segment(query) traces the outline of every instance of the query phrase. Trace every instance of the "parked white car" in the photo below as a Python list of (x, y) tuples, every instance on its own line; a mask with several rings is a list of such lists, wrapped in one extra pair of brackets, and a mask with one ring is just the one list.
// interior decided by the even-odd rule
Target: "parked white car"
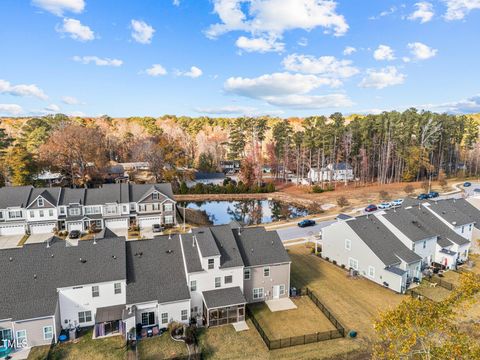
[(402, 199), (395, 199), (397, 200), (393, 200), (391, 203), (391, 206), (401, 206), (403, 204), (404, 200)]
[(391, 207), (392, 206), (391, 203), (382, 203), (377, 206), (379, 210), (380, 209), (387, 209)]

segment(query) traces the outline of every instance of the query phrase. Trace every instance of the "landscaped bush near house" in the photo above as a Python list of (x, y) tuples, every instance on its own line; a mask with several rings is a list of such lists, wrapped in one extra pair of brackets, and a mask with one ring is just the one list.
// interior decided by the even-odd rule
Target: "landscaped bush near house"
[(189, 189), (183, 181), (179, 188), (179, 194), (231, 194), (254, 193), (268, 193), (275, 192), (275, 185), (272, 183), (263, 183), (259, 185), (255, 184), (249, 187), (241, 181), (237, 183), (233, 181), (224, 182), (224, 185), (206, 184), (198, 183), (194, 186)]
[(323, 188), (319, 185), (314, 185), (313, 187), (312, 185), (311, 191), (314, 193), (321, 193), (329, 191), (334, 191), (334, 186), (330, 185), (327, 186)]
[(343, 208), (344, 207), (348, 206), (350, 204), (348, 200), (345, 196), (339, 196), (341, 197), (337, 198), (337, 204), (341, 207)]

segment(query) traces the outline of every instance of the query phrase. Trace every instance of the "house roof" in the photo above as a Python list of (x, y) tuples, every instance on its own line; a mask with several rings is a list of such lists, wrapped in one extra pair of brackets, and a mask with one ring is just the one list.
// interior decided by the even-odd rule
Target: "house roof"
[(187, 269), (187, 272), (191, 273), (195, 272), (199, 272), (203, 270), (201, 262), (198, 251), (198, 245), (194, 241), (192, 233), (181, 234), (183, 250)]
[(221, 254), (214, 237), (210, 229), (212, 228), (203, 227), (205, 228), (197, 228), (192, 231), (195, 237), (201, 253), (202, 257), (220, 256)]
[(246, 304), (246, 300), (240, 288), (241, 287), (227, 287), (229, 288), (224, 288), (206, 291), (202, 292), (205, 304), (208, 309), (211, 309), (235, 305)]
[(386, 266), (390, 266), (400, 264), (400, 259), (408, 263), (413, 263), (421, 260), (421, 257), (411, 250), (406, 247), (376, 216), (361, 216), (352, 220), (345, 222), (375, 254)]
[(101, 188), (97, 188), (87, 189), (86, 194), (85, 201), (85, 205), (95, 205), (111, 203), (129, 203), (129, 184), (104, 184)]
[(162, 183), (160, 184), (130, 184), (130, 202), (138, 202), (151, 191), (155, 190), (163, 194), (170, 199), (174, 199), (173, 191), (170, 183)]
[(176, 235), (170, 238), (167, 236), (159, 236), (149, 240), (130, 241), (126, 243), (127, 285), (127, 292), (126, 294), (127, 304), (155, 301), (162, 303), (189, 299), (190, 297), (185, 271), (179, 236)]
[(16, 187), (4, 187), (0, 188), (0, 209), (5, 209), (11, 207), (26, 207), (28, 204), (28, 200), (31, 192), (33, 188), (32, 186), (20, 186)]
[(348, 220), (353, 218), (353, 217), (347, 214), (341, 213), (337, 215), (335, 219), (338, 220)]
[(213, 172), (214, 173), (202, 172), (195, 172), (194, 177), (195, 175), (195, 180), (206, 180), (223, 179), (226, 177), (224, 173), (222, 172), (217, 173)]
[(383, 216), (388, 221), (405, 235), (413, 242), (423, 240), (429, 238), (436, 237), (436, 234), (429, 229), (412, 214), (403, 208), (387, 210)]
[(332, 169), (337, 170), (348, 170), (352, 169), (351, 165), (348, 163), (344, 162), (340, 162), (336, 164), (328, 164), (330, 165)]
[(437, 201), (430, 201), (424, 205), (430, 209), (439, 216), (444, 219), (451, 224), (455, 226), (460, 226), (472, 223), (473, 219), (467, 214), (459, 209), (452, 204), (457, 200), (439, 200)]
[(276, 231), (267, 231), (262, 227), (252, 227), (254, 228), (233, 229), (233, 233), (237, 242), (244, 263), (247, 267), (281, 263), (287, 263), (291, 261)]
[(108, 281), (122, 280), (126, 278), (125, 261), (125, 238), (109, 238), (93, 241), (84, 240), (79, 242), (77, 246), (67, 247), (64, 241), (53, 237), (48, 248), (44, 243), (34, 244), (27, 244), (21, 248), (0, 250), (0, 262), (2, 266), (2, 306), (0, 306), (0, 319), (12, 318), (14, 320), (21, 320), (54, 315), (58, 300), (57, 288), (83, 285)]
[(450, 199), (450, 204), (455, 208), (460, 211), (469, 216), (472, 221), (474, 221), (477, 228), (480, 228), (480, 210), (466, 200), (464, 199), (456, 199), (455, 201), (451, 200)]
[(402, 276), (408, 271), (404, 270), (403, 270), (395, 266), (389, 266), (385, 268), (385, 270), (400, 276)]
[(33, 205), (29, 208), (34, 209), (39, 208), (36, 203), (32, 203), (40, 196), (54, 206), (56, 206), (59, 200), (61, 189), (61, 188), (56, 187), (58, 188), (32, 188), (32, 190), (29, 197), (28, 204), (29, 205)]
[(85, 202), (85, 195), (86, 189), (84, 188), (64, 188), (61, 194), (60, 198), (59, 205), (65, 205), (74, 204), (78, 203), (83, 205)]
[(227, 225), (222, 225), (210, 227), (210, 230), (215, 240), (221, 256), (220, 259), (220, 267), (223, 268), (245, 266), (237, 243), (235, 237), (229, 224), (225, 224)]

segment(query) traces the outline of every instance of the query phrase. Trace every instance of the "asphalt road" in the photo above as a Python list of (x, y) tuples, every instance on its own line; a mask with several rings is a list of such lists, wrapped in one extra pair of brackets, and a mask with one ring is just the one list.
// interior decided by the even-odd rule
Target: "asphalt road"
[(306, 238), (311, 236), (318, 235), (321, 229), (335, 222), (335, 221), (331, 220), (329, 221), (325, 221), (319, 222), (313, 226), (302, 228), (298, 227), (297, 225), (276, 230), (279, 236), (282, 241), (292, 240)]

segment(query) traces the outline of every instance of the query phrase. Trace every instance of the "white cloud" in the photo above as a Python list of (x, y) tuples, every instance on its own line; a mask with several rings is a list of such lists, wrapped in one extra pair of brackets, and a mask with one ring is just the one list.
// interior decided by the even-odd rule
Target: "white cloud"
[(326, 108), (349, 107), (355, 104), (344, 94), (328, 94), (326, 95), (298, 95), (276, 96), (266, 97), (264, 100), (270, 104), (282, 107), (286, 107), (296, 109), (315, 109)]
[(394, 52), (392, 48), (390, 46), (386, 45), (379, 45), (379, 46), (374, 52), (373, 56), (376, 60), (383, 61), (381, 60), (386, 60), (390, 61), (395, 59)]
[(1, 104), (0, 102), (0, 114), (9, 115), (18, 115), (22, 113), (23, 113), (23, 111), (22, 107), (16, 104)]
[(0, 94), (7, 94), (15, 96), (31, 96), (36, 97), (45, 101), (48, 97), (43, 90), (39, 88), (34, 84), (25, 84), (13, 85), (9, 82), (5, 80), (0, 80)]
[(393, 6), (388, 9), (384, 11), (382, 11), (379, 15), (375, 16), (373, 16), (369, 17), (369, 20), (377, 20), (383, 17), (391, 15), (397, 11), (397, 7), (395, 6)]
[(79, 62), (83, 64), (88, 64), (93, 63), (98, 66), (109, 66), (118, 67), (122, 65), (124, 61), (117, 59), (106, 58), (102, 58), (95, 56), (74, 56), (73, 59), (74, 61)]
[(193, 78), (197, 78), (201, 76), (203, 73), (203, 71), (199, 68), (195, 66), (192, 66), (189, 71), (183, 72), (178, 70), (174, 73), (178, 76), (184, 76)]
[(356, 67), (352, 66), (352, 60), (339, 60), (332, 56), (323, 56), (316, 58), (313, 56), (307, 55), (291, 54), (283, 59), (283, 65), (286, 70), (311, 74), (320, 74), (327, 77), (340, 78), (348, 78), (358, 73), (359, 71)]
[(173, 5), (176, 6), (180, 6), (180, 0), (173, 0)]
[(64, 18), (62, 26), (57, 26), (56, 31), (60, 33), (65, 33), (69, 35), (72, 39), (80, 41), (90, 41), (95, 39), (95, 34), (88, 26), (84, 25), (78, 20), (70, 18)]
[(47, 113), (56, 113), (60, 112), (60, 107), (58, 105), (54, 104), (50, 104), (44, 108), (44, 111)]
[(416, 9), (408, 18), (408, 19), (413, 20), (420, 20), (420, 23), (424, 23), (428, 22), (432, 19), (434, 15), (433, 6), (432, 4), (428, 2), (423, 1), (415, 4)]
[(386, 87), (402, 84), (405, 80), (406, 76), (398, 71), (396, 67), (392, 66), (389, 66), (378, 70), (372, 69), (368, 69), (366, 76), (362, 80), (359, 85), (360, 87), (382, 89)]
[(347, 56), (351, 55), (357, 51), (357, 49), (356, 48), (351, 46), (347, 46), (343, 51), (343, 55)]
[(77, 105), (82, 103), (76, 98), (71, 96), (63, 96), (61, 100), (62, 100), (62, 102), (68, 105)]
[(317, 27), (324, 27), (326, 32), (332, 32), (336, 36), (344, 35), (349, 27), (344, 17), (336, 12), (337, 3), (331, 0), (213, 0), (215, 13), (219, 16), (221, 22), (211, 25), (205, 32), (209, 38), (214, 38), (231, 31), (244, 31), (250, 33), (256, 37), (273, 37), (280, 39), (285, 31), (296, 29), (301, 29), (309, 31)]
[(480, 0), (443, 0), (447, 7), (447, 10), (444, 16), (445, 19), (450, 21), (453, 20), (460, 20), (464, 18), (469, 12), (476, 9), (480, 9)]
[(298, 45), (303, 47), (308, 46), (308, 39), (304, 37), (301, 37), (297, 42)]
[(84, 10), (85, 6), (84, 0), (32, 0), (32, 4), (49, 12), (55, 15), (59, 16), (63, 16), (63, 13), (66, 12), (80, 13)]
[(152, 67), (149, 68), (145, 70), (145, 73), (149, 75), (154, 77), (166, 75), (167, 73), (167, 71), (162, 65), (158, 64), (153, 64)]
[(480, 112), (480, 93), (469, 98), (460, 100), (458, 101), (448, 102), (440, 104), (429, 104), (417, 106), (420, 108), (426, 109), (434, 111), (452, 113), (460, 114), (471, 113), (476, 113)]
[(196, 108), (195, 111), (199, 113), (210, 114), (210, 115), (231, 114), (250, 114), (255, 113), (257, 109), (253, 107), (237, 106), (222, 106), (224, 107), (206, 108)]
[(412, 60), (408, 57), (404, 56), (403, 58), (402, 56), (402, 61), (406, 63), (412, 62), (410, 61)]
[(154, 28), (143, 21), (139, 20), (132, 19), (131, 22), (132, 31), (131, 35), (134, 40), (139, 43), (144, 44), (150, 44), (154, 34), (155, 30)]
[(438, 50), (430, 47), (424, 44), (419, 42), (414, 42), (416, 43), (409, 43), (408, 46), (412, 54), (416, 60), (425, 60), (433, 57), (437, 54)]
[(284, 51), (284, 43), (278, 42), (275, 37), (265, 38), (262, 37), (258, 38), (248, 38), (244, 36), (240, 36), (236, 42), (236, 46), (242, 50), (249, 52), (257, 52), (261, 53), (272, 52), (280, 52)]
[(84, 112), (80, 111), (71, 111), (73, 112), (68, 112), (67, 114), (68, 116), (77, 117), (84, 117), (87, 115)]

